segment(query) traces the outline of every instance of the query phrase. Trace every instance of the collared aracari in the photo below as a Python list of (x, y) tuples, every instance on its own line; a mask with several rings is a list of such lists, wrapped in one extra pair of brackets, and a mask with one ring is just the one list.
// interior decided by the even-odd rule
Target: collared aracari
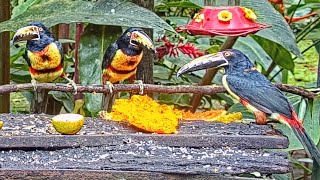
[[(33, 22), (27, 26), (17, 30), (13, 37), (13, 44), (17, 47), (19, 47), (18, 42), (26, 42), (26, 48), (25, 53), (23, 56), (27, 63), (29, 67), (29, 72), (31, 76), (32, 80), (31, 82), (34, 87), (35, 91), (36, 91), (37, 82), (52, 82), (58, 78), (61, 77), (67, 80), (73, 87), (76, 93), (77, 87), (74, 81), (68, 78), (64, 72), (63, 67), (63, 62), (64, 58), (63, 49), (61, 43), (55, 39), (53, 35), (42, 23), (38, 22)], [(35, 97), (39, 103), (44, 100), (43, 95), (39, 96), (36, 93)], [(41, 100), (37, 98), (42, 98)]]
[(256, 70), (254, 66), (247, 56), (242, 53), (241, 51), (233, 49), (229, 49), (217, 53), (203, 56), (195, 59), (186, 64), (177, 72), (177, 76), (189, 72), (210, 68), (216, 68), (223, 67), (225, 70), (225, 74), (222, 79), (223, 86), (224, 86), (231, 96), (240, 101), (244, 106), (255, 114), (257, 124), (267, 124), (266, 115), (270, 115), (270, 118), (278, 121), (281, 123), (285, 124), (292, 129), (295, 134), (306, 150), (309, 156), (318, 164), (320, 164), (320, 153), (316, 146), (310, 137), (306, 132), (296, 114), (292, 105), (283, 93), (264, 76)]
[[(113, 85), (111, 85), (127, 79), (132, 83), (135, 78), (137, 67), (141, 60), (143, 56), (143, 45), (150, 49), (154, 51), (154, 46), (152, 41), (150, 37), (140, 28), (128, 28), (118, 39), (117, 41), (109, 45), (109, 46), (106, 50), (103, 58), (102, 67), (103, 74), (102, 75), (102, 83), (108, 85), (110, 89), (110, 93), (104, 94), (103, 101), (103, 109), (110, 112), (114, 101), (115, 97), (114, 93), (112, 93)], [(142, 81), (138, 81), (140, 86), (140, 92), (144, 92), (143, 91)]]

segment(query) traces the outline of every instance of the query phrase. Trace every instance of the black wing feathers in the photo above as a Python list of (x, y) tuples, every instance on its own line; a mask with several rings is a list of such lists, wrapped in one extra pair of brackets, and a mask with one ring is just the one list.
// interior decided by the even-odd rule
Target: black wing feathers
[(106, 49), (103, 59), (102, 66), (102, 70), (106, 68), (111, 64), (112, 60), (114, 57), (118, 49), (118, 47), (117, 43), (112, 43), (112, 45), (111, 43), (107, 49)]
[(257, 71), (250, 71), (246, 72), (232, 74), (227, 75), (227, 82), (231, 91), (232, 91), (236, 94), (241, 98), (249, 102), (253, 106), (259, 110), (269, 114), (273, 113), (277, 113), (285, 116), (291, 119), (292, 117), (292, 107), (285, 95), (275, 86), (266, 78)]
[(61, 62), (63, 66), (64, 61), (64, 57), (63, 48), (62, 44), (58, 41), (54, 41), (54, 42), (57, 46), (59, 50), (61, 57)]

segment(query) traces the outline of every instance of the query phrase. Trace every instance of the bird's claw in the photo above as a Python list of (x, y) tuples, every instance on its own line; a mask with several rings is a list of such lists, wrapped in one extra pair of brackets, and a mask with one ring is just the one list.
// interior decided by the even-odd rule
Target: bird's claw
[(69, 83), (67, 84), (72, 86), (74, 90), (73, 93), (74, 95), (77, 94), (77, 85), (73, 80), (66, 77), (65, 78)]
[(35, 92), (37, 91), (37, 82), (34, 78), (33, 80), (32, 78), (31, 83)]
[(141, 80), (135, 80), (134, 83), (139, 85), (139, 93), (140, 95), (144, 94), (144, 88), (143, 81)]
[(110, 81), (106, 81), (106, 85), (108, 86), (110, 93), (113, 93), (114, 86)]

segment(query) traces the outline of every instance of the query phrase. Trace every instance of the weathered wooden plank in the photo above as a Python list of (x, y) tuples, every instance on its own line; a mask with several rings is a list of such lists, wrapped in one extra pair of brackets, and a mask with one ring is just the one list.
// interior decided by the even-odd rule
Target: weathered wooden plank
[(140, 141), (149, 142), (147, 141), (155, 142), (160, 145), (179, 147), (220, 147), (224, 146), (254, 149), (267, 149), (286, 148), (288, 141), (286, 137), (269, 137), (253, 135), (240, 136), (226, 135), (169, 135), (147, 134), (129, 134), (125, 135), (121, 134), (112, 134), (108, 135), (77, 135), (73, 136), (63, 135), (39, 136), (18, 136), (6, 137), (0, 136), (0, 149), (56, 149), (85, 146), (95, 146), (108, 145), (110, 146), (130, 142), (142, 142)]
[(4, 121), (5, 125), (0, 132), (0, 149), (5, 149), (16, 148), (14, 149), (25, 148), (61, 148), (87, 146), (112, 145), (130, 141), (136, 142), (145, 141), (152, 141), (161, 145), (181, 147), (220, 147), (224, 146), (244, 148), (265, 149), (272, 148), (272, 149), (288, 147), (288, 140), (277, 131), (268, 126), (261, 126), (253, 124), (229, 124), (201, 122), (187, 123), (181, 123), (177, 134), (166, 135), (142, 133), (138, 133), (134, 130), (123, 124), (111, 122), (96, 118), (87, 118), (84, 126), (79, 135), (69, 136), (59, 135), (52, 127), (50, 120), (50, 116), (46, 115), (26, 115), (0, 114), (0, 119)]
[[(263, 125), (235, 123), (227, 124), (212, 122), (207, 122), (199, 121), (191, 123), (187, 121), (181, 121), (178, 130), (178, 134), (197, 134), (212, 135), (216, 134), (223, 135), (261, 135), (274, 136), (272, 135), (282, 136), (282, 134), (275, 130), (269, 125)], [(59, 134), (51, 129), (51, 115), (43, 114), (35, 115), (37, 114), (0, 114), (0, 119), (5, 122), (4, 128), (0, 132), (1, 137), (2, 136), (35, 135), (42, 135)], [(79, 134), (82, 135), (93, 135), (115, 133), (135, 133), (136, 131), (124, 124), (108, 121), (98, 118), (85, 118), (85, 125)]]
[(267, 152), (263, 150), (249, 149), (241, 149), (234, 147), (208, 148), (172, 147), (159, 145), (153, 142), (138, 142), (140, 143), (127, 142), (127, 143), (110, 146), (86, 147), (82, 147), (70, 149), (64, 149), (52, 151), (41, 150), (31, 151), (13, 150), (0, 152), (0, 161), (1, 169), (18, 169), (22, 170), (49, 169), (75, 169), (98, 170), (133, 171), (143, 171), (159, 173), (190, 174), (198, 175), (211, 174), (229, 174), (233, 175), (240, 174), (248, 174), (252, 172), (259, 172), (262, 174), (285, 173), (289, 172), (290, 168), (286, 153), (278, 152)]
[(0, 179), (12, 180), (23, 179), (35, 179), (58, 180), (64, 179), (73, 180), (82, 180), (86, 179), (103, 180), (117, 180), (121, 179), (132, 180), (148, 180), (152, 179), (163, 180), (192, 180), (196, 179), (207, 180), (217, 180), (215, 179), (224, 180), (229, 180), (233, 179), (238, 180), (255, 180), (258, 178), (247, 178), (231, 176), (215, 175), (193, 175), (171, 174), (157, 173), (138, 171), (139, 172), (127, 171), (119, 171), (97, 170), (66, 170), (68, 169), (62, 170), (0, 170)]

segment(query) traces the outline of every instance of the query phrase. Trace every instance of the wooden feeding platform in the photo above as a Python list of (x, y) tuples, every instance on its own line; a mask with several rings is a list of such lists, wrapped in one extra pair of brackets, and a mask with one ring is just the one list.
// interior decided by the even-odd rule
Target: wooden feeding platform
[(90, 179), (202, 179), (242, 179), (240, 175), (258, 172), (263, 175), (288, 173), (291, 167), (285, 152), (277, 150), (287, 148), (289, 140), (269, 125), (243, 124), (238, 123), (228, 124), (203, 122), (199, 121), (190, 123), (182, 121), (177, 134), (166, 135), (141, 133), (129, 128), (126, 124), (111, 122), (97, 118), (86, 118), (84, 128), (76, 135), (60, 135), (53, 128), (51, 124), (50, 115), (43, 114), (39, 115), (27, 114), (0, 114), (0, 120), (4, 121), (4, 126), (0, 132), (0, 179)]

